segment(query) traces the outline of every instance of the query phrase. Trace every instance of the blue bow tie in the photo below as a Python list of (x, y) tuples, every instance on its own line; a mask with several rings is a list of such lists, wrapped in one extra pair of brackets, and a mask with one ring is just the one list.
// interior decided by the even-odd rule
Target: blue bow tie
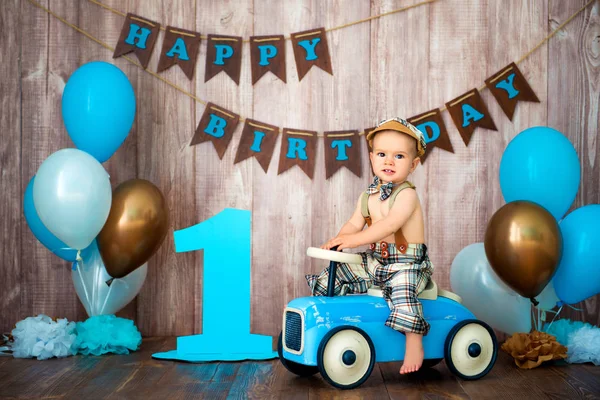
[(369, 194), (373, 194), (379, 191), (380, 193), (380, 200), (382, 201), (387, 199), (391, 195), (393, 187), (393, 182), (389, 182), (385, 184), (382, 184), (377, 176), (375, 176), (373, 183), (369, 185), (368, 189), (365, 191)]

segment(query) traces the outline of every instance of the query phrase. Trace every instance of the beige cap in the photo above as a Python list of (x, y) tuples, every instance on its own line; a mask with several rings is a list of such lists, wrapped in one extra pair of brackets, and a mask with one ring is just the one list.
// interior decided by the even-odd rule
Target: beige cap
[(426, 145), (424, 134), (414, 126), (405, 120), (404, 119), (395, 117), (390, 119), (384, 120), (378, 123), (375, 129), (368, 133), (366, 139), (370, 142), (378, 131), (379, 132), (386, 130), (390, 130), (395, 131), (409, 135), (417, 140), (417, 156), (420, 157), (425, 153)]

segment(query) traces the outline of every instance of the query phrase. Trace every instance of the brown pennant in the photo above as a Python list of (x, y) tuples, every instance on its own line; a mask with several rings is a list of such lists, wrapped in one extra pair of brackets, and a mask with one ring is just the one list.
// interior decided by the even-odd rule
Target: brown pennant
[(240, 117), (236, 114), (212, 103), (208, 103), (190, 144), (191, 146), (205, 142), (211, 141), (221, 160), (231, 140), (234, 132), (239, 122)]
[(511, 121), (513, 117), (518, 101), (527, 101), (539, 103), (539, 100), (521, 72), (514, 62), (503, 69), (486, 80), (486, 84), (504, 112)]
[(314, 171), (317, 141), (317, 132), (313, 131), (302, 131), (294, 129), (284, 128), (283, 132), (280, 156), (279, 160), (278, 175), (284, 172), (297, 164), (311, 180), (313, 177)]
[(234, 163), (235, 164), (251, 157), (255, 157), (266, 174), (272, 157), (279, 131), (278, 127), (250, 119), (246, 119)]
[(160, 24), (134, 14), (128, 13), (124, 22), (113, 56), (113, 59), (129, 53), (134, 52), (143, 68), (147, 68), (155, 44), (160, 30)]
[(241, 68), (242, 37), (219, 35), (214, 35), (210, 34), (207, 39), (207, 51), (205, 75), (205, 83), (222, 71), (229, 75), (234, 82), (239, 85)]
[(286, 82), (285, 55), (285, 40), (282, 34), (277, 36), (250, 36), (250, 43), (251, 64), (252, 76), (252, 82), (253, 86), (263, 75), (270, 71), (276, 76), (284, 82)]
[(475, 129), (479, 127), (497, 131), (497, 129), (481, 96), (477, 89), (472, 90), (446, 103), (449, 112), (465, 144), (468, 145)]
[(191, 80), (193, 79), (201, 38), (200, 33), (195, 32), (169, 26), (167, 26), (159, 61), (157, 68), (157, 72), (163, 71), (176, 64), (181, 68), (187, 77)]
[(371, 145), (367, 139), (368, 134), (376, 128), (377, 127), (369, 127), (371, 128), (366, 128), (364, 131), (364, 135), (363, 135), (367, 144), (367, 148), (370, 153), (372, 150)]
[(362, 173), (360, 143), (359, 135), (357, 130), (351, 130), (347, 131), (338, 131), (324, 132), (326, 179), (329, 179), (338, 170), (342, 167), (346, 167), (357, 176), (361, 177)]
[(406, 120), (411, 123), (425, 135), (427, 147), (426, 151), (423, 156), (420, 157), (422, 164), (424, 162), (435, 146), (454, 154), (452, 145), (439, 108), (436, 109), (417, 115)]
[(326, 33), (324, 28), (320, 28), (291, 34), (299, 81), (303, 78), (312, 66), (316, 66), (333, 75), (331, 62)]

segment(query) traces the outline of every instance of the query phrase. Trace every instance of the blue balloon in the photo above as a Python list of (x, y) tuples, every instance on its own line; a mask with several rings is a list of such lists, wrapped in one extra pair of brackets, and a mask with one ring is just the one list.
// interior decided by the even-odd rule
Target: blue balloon
[(563, 255), (553, 279), (554, 288), (559, 299), (565, 304), (573, 304), (600, 293), (600, 204), (594, 204), (581, 207), (568, 214), (559, 224), (563, 238)]
[(76, 260), (77, 250), (69, 248), (68, 246), (53, 235), (45, 226), (40, 219), (35, 208), (33, 200), (33, 187), (35, 176), (31, 178), (31, 179), (25, 191), (23, 208), (26, 221), (33, 234), (43, 245), (60, 258), (72, 262)]
[(127, 137), (134, 122), (136, 107), (136, 102), (134, 90), (128, 78), (118, 67), (106, 62), (97, 61), (85, 64), (77, 69), (68, 80), (62, 96), (62, 116), (67, 131), (76, 147), (92, 155), (101, 163), (109, 159), (121, 145)]
[(575, 149), (567, 137), (557, 130), (547, 127), (540, 126), (527, 129), (518, 134), (508, 145), (502, 156), (499, 172), (500, 187), (506, 203), (518, 200), (527, 200), (538, 204), (546, 209), (558, 220), (562, 218), (571, 206), (576, 196), (579, 187), (581, 171), (579, 159)]

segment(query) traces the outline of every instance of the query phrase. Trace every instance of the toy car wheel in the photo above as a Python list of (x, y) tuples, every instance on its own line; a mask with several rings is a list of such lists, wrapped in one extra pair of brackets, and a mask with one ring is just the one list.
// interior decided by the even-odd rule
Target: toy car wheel
[(283, 366), (289, 371), (299, 376), (305, 377), (314, 375), (320, 370), (314, 366), (309, 366), (301, 364), (285, 359), (283, 355), (282, 333), (280, 333), (278, 341), (278, 352), (279, 358)]
[(375, 363), (375, 350), (372, 342), (368, 335), (359, 328), (348, 326), (341, 326), (333, 329), (327, 333), (320, 343), (317, 355), (317, 364), (320, 372), (324, 379), (335, 387), (342, 389), (350, 389), (358, 387), (367, 380), (371, 373)]
[(444, 352), (446, 363), (451, 372), (463, 379), (468, 380), (475, 380), (483, 377), (491, 370), (496, 361), (498, 348), (497, 340), (494, 332), (488, 325), (481, 321), (477, 320), (466, 320), (459, 323), (453, 327), (446, 339)]
[(440, 363), (443, 359), (444, 358), (437, 358), (433, 359), (424, 359), (422, 365), (423, 368), (431, 368)]

